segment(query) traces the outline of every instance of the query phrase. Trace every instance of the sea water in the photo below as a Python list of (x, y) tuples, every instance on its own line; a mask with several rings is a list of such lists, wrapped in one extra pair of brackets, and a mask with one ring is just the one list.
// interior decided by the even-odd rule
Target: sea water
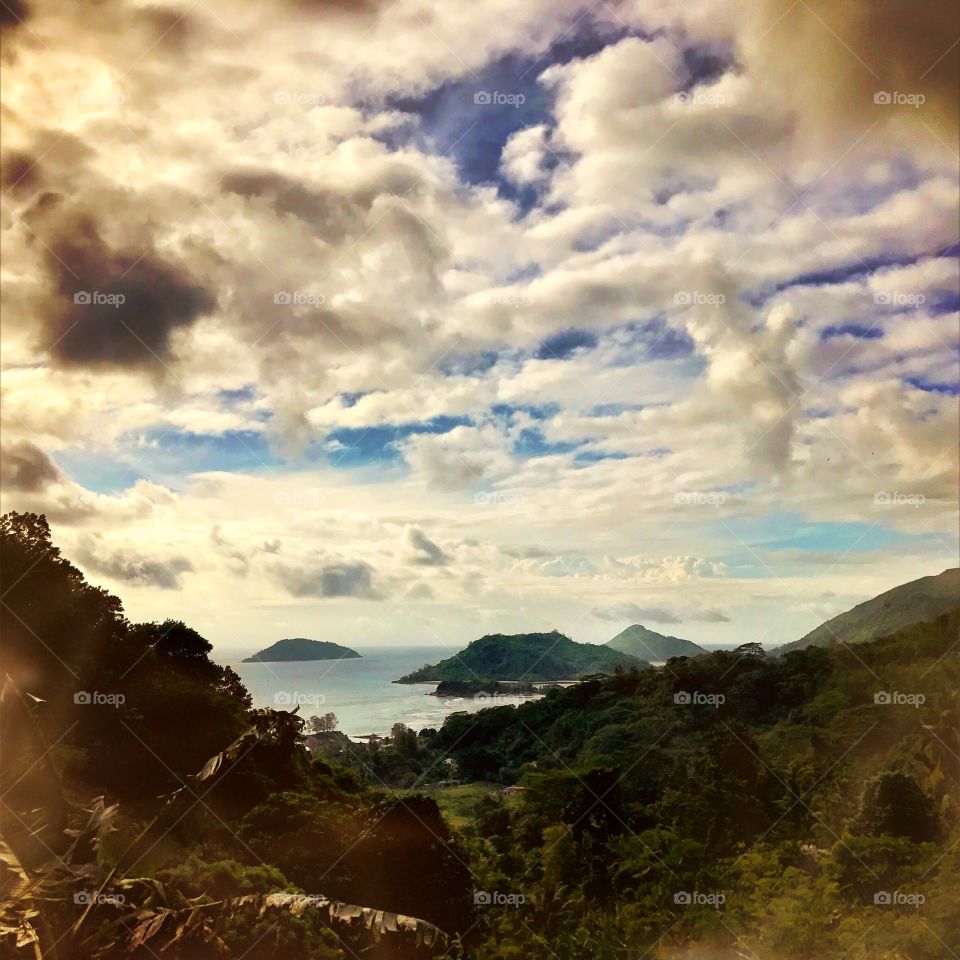
[(437, 683), (399, 684), (391, 682), (425, 665), (450, 656), (451, 651), (437, 647), (396, 646), (355, 648), (362, 657), (341, 660), (243, 663), (241, 656), (219, 655), (215, 649), (211, 658), (222, 664), (228, 664), (239, 674), (253, 700), (253, 706), (289, 710), (299, 704), (299, 714), (306, 717), (334, 712), (338, 721), (337, 729), (352, 737), (370, 734), (386, 735), (395, 723), (402, 723), (415, 730), (441, 726), (447, 716), (456, 711), (472, 712), (495, 705), (520, 704), (531, 698), (517, 696), (489, 698), (440, 698), (432, 695)]

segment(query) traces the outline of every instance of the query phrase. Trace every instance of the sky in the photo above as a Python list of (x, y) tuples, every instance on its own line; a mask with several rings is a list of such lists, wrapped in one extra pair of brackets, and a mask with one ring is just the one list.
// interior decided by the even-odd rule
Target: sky
[(2, 0), (2, 508), (46, 513), (56, 541), (90, 580), (120, 595), (132, 620), (185, 619), (221, 649), (255, 650), (288, 635), (362, 646), (396, 644), (460, 646), (484, 634), (558, 629), (578, 641), (604, 642), (632, 622), (702, 643), (792, 642), (834, 614), (895, 585), (957, 565), (958, 345), (957, 11), (947, 4), (852, 0), (688, 0), (479, 2), (251, 0), (62, 3), (51, 0)]

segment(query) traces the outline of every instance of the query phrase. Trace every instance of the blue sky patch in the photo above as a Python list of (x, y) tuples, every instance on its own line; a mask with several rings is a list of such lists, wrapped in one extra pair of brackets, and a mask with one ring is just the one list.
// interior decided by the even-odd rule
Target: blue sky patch
[(629, 459), (630, 454), (620, 451), (584, 450), (576, 453), (574, 457), (574, 463), (578, 465), (584, 466), (599, 462), (606, 460), (622, 460)]
[(217, 395), (220, 402), (225, 406), (231, 407), (238, 404), (251, 402), (256, 398), (257, 392), (255, 385), (249, 384), (237, 389), (223, 389), (218, 391)]
[(685, 358), (694, 352), (695, 346), (693, 341), (685, 331), (676, 329), (668, 325), (663, 317), (657, 317), (648, 320), (632, 322), (624, 325), (613, 332), (612, 337), (615, 341), (638, 345), (642, 348), (640, 359), (649, 361), (658, 360), (671, 360)]
[(330, 432), (327, 437), (328, 458), (331, 465), (340, 468), (360, 467), (376, 463), (399, 463), (402, 459), (399, 442), (415, 434), (441, 434), (449, 432), (457, 427), (470, 424), (470, 418), (464, 417), (440, 416), (427, 421), (395, 425), (380, 425), (363, 428), (341, 428)]
[(881, 339), (885, 333), (882, 328), (854, 323), (838, 325), (830, 325), (820, 330), (820, 339), (824, 341), (840, 337), (847, 336), (863, 339)]
[(633, 32), (584, 17), (541, 56), (529, 57), (510, 54), (488, 64), (470, 76), (445, 83), (418, 97), (389, 97), (386, 106), (391, 109), (416, 115), (421, 122), (412, 136), (418, 146), (452, 157), (456, 162), (460, 176), (470, 184), (495, 183), (501, 195), (516, 202), (525, 213), (537, 200), (536, 190), (518, 187), (502, 178), (499, 167), (503, 146), (512, 134), (526, 127), (552, 121), (552, 93), (539, 83), (539, 75), (550, 66), (590, 56)]
[(116, 494), (132, 486), (139, 480), (147, 478), (141, 467), (133, 458), (126, 460), (122, 458), (107, 457), (102, 454), (74, 449), (68, 449), (52, 453), (52, 458), (73, 480), (86, 489), (102, 494)]
[(649, 405), (640, 403), (606, 403), (593, 406), (584, 412), (584, 415), (590, 417), (603, 417), (618, 416), (624, 412), (641, 410)]
[(566, 360), (579, 350), (592, 350), (598, 345), (598, 337), (593, 332), (575, 328), (570, 328), (551, 335), (542, 341), (535, 355), (538, 360)]
[(500, 358), (500, 354), (493, 350), (485, 350), (471, 353), (455, 355), (451, 354), (444, 357), (437, 365), (437, 369), (446, 376), (468, 376), (473, 377), (481, 375), (487, 372), (495, 366)]
[[(749, 547), (761, 555), (765, 552), (802, 551), (836, 554), (838, 559), (847, 552), (860, 552), (880, 550), (910, 541), (929, 539), (932, 534), (910, 534), (890, 529), (880, 523), (856, 523), (809, 522), (797, 513), (777, 513), (763, 518), (734, 518), (713, 524), (715, 531), (731, 545), (731, 553), (723, 558), (725, 562), (757, 562)], [(869, 502), (864, 509), (871, 509)]]
[(263, 434), (251, 430), (227, 431), (222, 434), (198, 434), (185, 431), (157, 428), (141, 434), (125, 436), (121, 442), (122, 452), (114, 457), (68, 450), (57, 454), (56, 460), (79, 484), (101, 493), (114, 493), (127, 488), (140, 479), (147, 479), (178, 489), (184, 476), (207, 471), (245, 472), (253, 473), (284, 468), (287, 464), (271, 451)]
[(954, 291), (936, 291), (930, 298), (930, 313), (936, 316), (957, 312), (960, 308), (960, 292)]
[(956, 382), (941, 382), (931, 381), (921, 376), (907, 377), (905, 382), (917, 389), (925, 392), (934, 393), (951, 396), (956, 396), (960, 395), (960, 385)]
[(566, 441), (558, 442), (548, 442), (541, 430), (534, 428), (528, 428), (521, 431), (514, 445), (514, 452), (519, 456), (526, 458), (531, 458), (558, 455), (571, 452), (586, 441), (570, 442)]
[(510, 420), (518, 413), (522, 413), (536, 420), (547, 420), (557, 415), (560, 411), (560, 406), (555, 403), (539, 405), (527, 404), (513, 404), (499, 403), (491, 406), (490, 411), (492, 415)]

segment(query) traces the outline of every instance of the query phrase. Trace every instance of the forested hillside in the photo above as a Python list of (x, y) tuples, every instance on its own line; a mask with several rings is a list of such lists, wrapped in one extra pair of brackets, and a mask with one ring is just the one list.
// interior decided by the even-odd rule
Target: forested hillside
[(407, 730), (359, 744), (341, 735), (312, 737), (313, 755), (304, 748), (304, 722), (296, 713), (253, 709), (236, 674), (209, 661), (210, 644), (183, 623), (133, 624), (116, 598), (89, 584), (53, 545), (43, 517), (13, 513), (0, 523), (4, 587), (2, 814), (0, 860), (0, 956), (82, 958), (400, 958), (687, 960), (943, 960), (960, 931), (960, 608), (855, 648), (808, 648), (769, 658), (757, 644), (591, 678), (522, 705), (451, 714), (440, 729)]
[(551, 692), (539, 702), (451, 716), (441, 729), (392, 744), (363, 748), (357, 768), (405, 784), (445, 776), (449, 757), (462, 780), (520, 785), (510, 796), (479, 789), (467, 811), (458, 801), (457, 814), (468, 821), (463, 833), (481, 887), (523, 899), (523, 907), (487, 909), (488, 933), (477, 958), (577, 956), (604, 958), (658, 957), (886, 960), (941, 960), (960, 932), (960, 858), (957, 848), (960, 801), (960, 608), (949, 613), (852, 650), (813, 647), (772, 658), (755, 645), (690, 659), (672, 659), (663, 670), (630, 671)]

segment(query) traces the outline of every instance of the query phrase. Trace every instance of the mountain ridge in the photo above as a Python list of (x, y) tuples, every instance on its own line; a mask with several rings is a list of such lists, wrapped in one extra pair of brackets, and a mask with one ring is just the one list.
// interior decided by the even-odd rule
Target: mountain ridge
[(677, 656), (697, 656), (708, 652), (706, 649), (691, 641), (678, 637), (663, 635), (649, 629), (640, 624), (633, 624), (622, 631), (604, 645), (610, 648), (644, 660), (661, 661)]
[(772, 652), (776, 655), (809, 646), (832, 646), (839, 643), (856, 644), (876, 639), (917, 623), (932, 619), (960, 604), (960, 567), (953, 567), (934, 575), (930, 575), (896, 586), (829, 619), (800, 639), (780, 646)]

